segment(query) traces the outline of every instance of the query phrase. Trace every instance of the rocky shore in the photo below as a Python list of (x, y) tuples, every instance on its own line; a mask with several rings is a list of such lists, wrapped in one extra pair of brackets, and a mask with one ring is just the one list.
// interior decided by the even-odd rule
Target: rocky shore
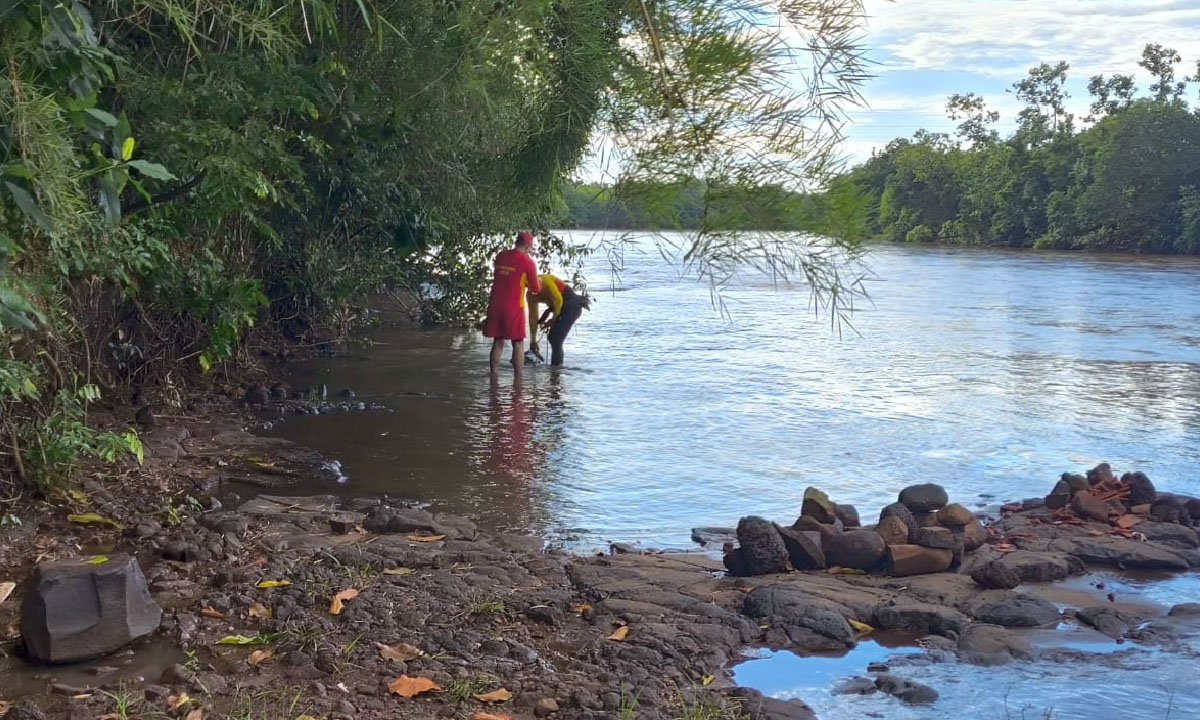
[[(734, 683), (730, 669), (752, 648), (839, 652), (878, 632), (902, 633), (941, 659), (989, 665), (1030, 659), (1043, 652), (1024, 632), (1074, 622), (1126, 642), (1170, 647), (1200, 610), (1192, 604), (1161, 610), (1098, 593), (1064, 599), (1053, 583), (1088, 571), (1090, 565), (1183, 571), (1200, 566), (1200, 540), (1192, 528), (1194, 501), (1156, 492), (1145, 476), (1116, 478), (1104, 465), (1088, 475), (1066, 476), (1042, 499), (1004, 506), (996, 516), (979, 518), (931, 487), (905, 489), (876, 525), (859, 528), (857, 515), (816, 490), (796, 499), (802, 516), (786, 527), (761, 519), (744, 519), (722, 558), (711, 552), (581, 556), (545, 550), (540, 538), (483, 532), (468, 520), (369, 497), (342, 504), (334, 496), (288, 496), (296, 478), (330, 473), (323, 458), (291, 443), (245, 432), (247, 417), (230, 402), (210, 413), (148, 432), (146, 466), (89, 481), (3, 531), (0, 579), (17, 585), (0, 607), (6, 658), (0, 661), (0, 700), (7, 719), (172, 717), (185, 718), (535, 718), (685, 720), (812, 718), (805, 704), (768, 699)], [(54, 614), (54, 607), (77, 608), (78, 598), (55, 596), (55, 569), (105, 589), (97, 613), (118, 613), (121, 632), (80, 632), (79, 615)], [(932, 703), (937, 689), (878, 672), (847, 691), (890, 693), (897, 703)], [(86, 663), (78, 672), (27, 665), (25, 654)], [(719, 534), (700, 534), (712, 550), (727, 541)]]

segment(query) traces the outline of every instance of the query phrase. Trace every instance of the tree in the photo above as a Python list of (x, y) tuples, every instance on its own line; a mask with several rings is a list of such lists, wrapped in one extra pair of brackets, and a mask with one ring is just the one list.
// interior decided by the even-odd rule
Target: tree
[(954, 94), (948, 99), (946, 109), (951, 120), (961, 121), (958, 127), (958, 134), (961, 139), (977, 146), (993, 143), (999, 141), (999, 132), (989, 127), (1000, 119), (1000, 113), (989, 108), (982, 97), (974, 93)]
[(1142, 58), (1138, 64), (1150, 73), (1154, 80), (1150, 86), (1150, 90), (1155, 100), (1161, 103), (1179, 103), (1187, 83), (1175, 80), (1175, 68), (1182, 60), (1180, 54), (1175, 50), (1156, 43), (1146, 45), (1143, 49)]
[(1069, 65), (1064, 60), (1052, 65), (1043, 63), (1031, 69), (1027, 77), (1013, 85), (1012, 90), (1018, 98), (1028, 106), (1018, 114), (1021, 130), (1030, 143), (1035, 145), (1047, 140), (1061, 132), (1068, 133), (1073, 130), (1073, 117), (1065, 108), (1066, 101), (1070, 96), (1065, 87)]
[(1088, 85), (1088, 91), (1095, 98), (1090, 106), (1091, 113), (1087, 119), (1092, 123), (1126, 108), (1132, 103), (1137, 91), (1134, 79), (1131, 75), (1117, 74), (1107, 78), (1103, 75), (1097, 75), (1090, 78)]

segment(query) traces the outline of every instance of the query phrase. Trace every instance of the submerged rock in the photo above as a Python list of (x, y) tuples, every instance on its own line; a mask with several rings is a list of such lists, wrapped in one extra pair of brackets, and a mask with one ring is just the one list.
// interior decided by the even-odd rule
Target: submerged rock
[(1139, 624), (1139, 620), (1131, 617), (1111, 607), (1096, 606), (1081, 609), (1076, 612), (1076, 617), (1081, 621), (1094, 628), (1101, 633), (1113, 638), (1122, 638), (1131, 628)]
[(938, 693), (932, 688), (916, 682), (888, 674), (879, 674), (875, 680), (875, 685), (881, 691), (898, 699), (907, 704), (931, 704), (939, 698)]
[(899, 502), (914, 512), (935, 512), (948, 504), (948, 495), (942, 486), (930, 483), (908, 486), (899, 493)]
[(119, 553), (96, 565), (88, 560), (68, 560), (39, 563), (30, 579), (21, 610), (21, 634), (30, 657), (35, 661), (49, 663), (79, 662), (100, 657), (119, 649), (134, 640), (157, 630), (161, 617), (161, 610), (150, 595), (145, 578), (133, 557)]
[(737, 527), (738, 541), (750, 575), (756, 575), (785, 572), (790, 569), (789, 557), (783, 539), (770, 522), (758, 516), (747, 516), (740, 520)]

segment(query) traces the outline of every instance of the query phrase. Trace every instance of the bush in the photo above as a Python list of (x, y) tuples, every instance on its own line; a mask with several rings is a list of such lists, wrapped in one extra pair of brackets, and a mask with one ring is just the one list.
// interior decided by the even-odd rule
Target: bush
[(905, 236), (905, 241), (909, 243), (925, 243), (932, 242), (935, 238), (933, 231), (927, 226), (922, 224), (911, 229)]

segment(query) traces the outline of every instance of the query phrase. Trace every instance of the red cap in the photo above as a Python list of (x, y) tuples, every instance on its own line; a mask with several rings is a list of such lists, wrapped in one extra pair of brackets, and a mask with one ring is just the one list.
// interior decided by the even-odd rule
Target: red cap
[(533, 246), (534, 238), (532, 234), (526, 231), (520, 231), (517, 235), (519, 244), (527, 246)]

